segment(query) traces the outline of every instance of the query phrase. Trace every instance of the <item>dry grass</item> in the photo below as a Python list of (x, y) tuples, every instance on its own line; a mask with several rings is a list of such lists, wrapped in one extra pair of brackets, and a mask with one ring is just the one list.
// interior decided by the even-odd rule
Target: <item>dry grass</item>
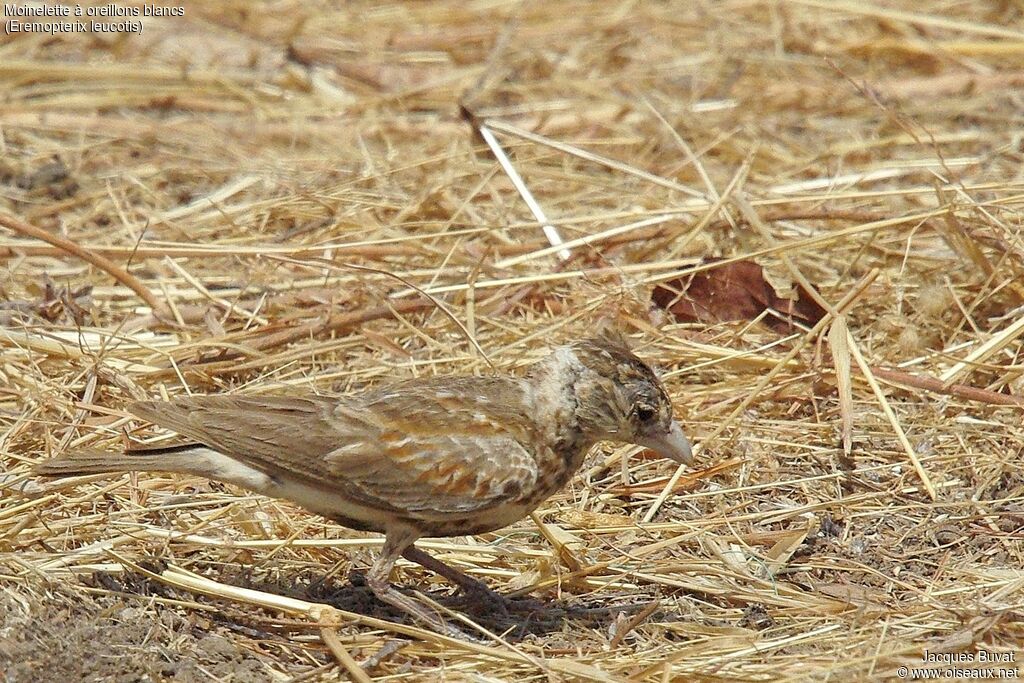
[[(9, 680), (455, 680), (884, 679), (931, 652), (1014, 652), (1023, 640), (1024, 259), (1020, 71), (1024, 24), (1020, 3), (783, 0), (676, 3), (262, 3), (186, 3), (186, 18), (146, 20), (142, 37), (8, 35), (0, 46), (0, 469), (0, 664)], [(364, 568), (379, 539), (340, 529), (285, 503), (183, 476), (136, 475), (47, 484), (29, 476), (31, 463), (80, 447), (116, 447), (124, 430), (138, 428), (120, 408), (128, 398), (195, 392), (343, 392), (412, 375), (513, 371), (541, 355), (546, 345), (582, 335), (602, 316), (614, 316), (665, 374), (705, 469), (692, 472), (607, 447), (596, 451), (573, 484), (530, 518), (497, 533), (427, 545), (503, 592), (530, 588), (552, 608), (482, 646), (450, 641), (406, 625), (347, 583), (348, 570)], [(757, 259), (782, 291), (801, 278), (814, 284), (838, 317), (789, 338), (748, 322), (679, 326), (648, 306), (652, 284), (694, 272), (704, 256)], [(564, 240), (581, 238), (564, 264), (458, 105), (489, 125)], [(463, 607), (435, 577), (404, 563), (394, 577), (451, 609)], [(501, 631), (504, 621), (467, 611), (480, 625)]]

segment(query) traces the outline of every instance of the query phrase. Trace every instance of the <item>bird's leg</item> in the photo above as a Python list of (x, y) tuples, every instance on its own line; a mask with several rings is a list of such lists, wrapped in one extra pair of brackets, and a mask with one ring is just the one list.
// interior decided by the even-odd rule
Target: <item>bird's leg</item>
[(398, 557), (417, 540), (420, 534), (410, 529), (404, 528), (387, 532), (381, 553), (367, 575), (367, 584), (377, 598), (411, 615), (439, 633), (455, 638), (466, 639), (467, 634), (448, 624), (439, 616), (414, 599), (400, 592), (390, 584), (389, 575)]
[(418, 564), (431, 571), (444, 577), (457, 586), (463, 591), (494, 606), (498, 611), (507, 613), (507, 599), (496, 592), (480, 581), (432, 556), (410, 543), (402, 553), (402, 557)]

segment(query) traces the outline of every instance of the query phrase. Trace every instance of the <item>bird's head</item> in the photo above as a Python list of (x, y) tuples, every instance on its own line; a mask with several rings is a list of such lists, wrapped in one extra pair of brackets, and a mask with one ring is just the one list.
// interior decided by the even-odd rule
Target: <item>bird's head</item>
[(579, 425), (585, 435), (594, 441), (605, 440), (641, 445), (680, 463), (692, 464), (691, 446), (673, 415), (672, 403), (661, 381), (652, 369), (632, 352), (625, 338), (611, 328), (566, 347), (575, 358), (578, 375), (573, 383)]

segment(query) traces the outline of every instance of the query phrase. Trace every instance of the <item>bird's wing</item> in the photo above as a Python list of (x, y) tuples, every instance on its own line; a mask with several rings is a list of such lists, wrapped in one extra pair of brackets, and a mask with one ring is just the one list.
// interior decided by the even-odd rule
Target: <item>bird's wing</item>
[(151, 422), (179, 433), (227, 456), (258, 469), (275, 478), (297, 478), (308, 483), (317, 483), (330, 478), (331, 473), (324, 459), (326, 455), (343, 444), (346, 433), (358, 438), (365, 429), (354, 423), (338, 425), (334, 414), (338, 401), (322, 398), (217, 396), (179, 397), (166, 402), (156, 401), (137, 402), (127, 406), (130, 412)]
[(448, 409), (438, 404), (437, 391), (420, 394), (404, 392), (377, 394), (371, 406), (363, 399), (209, 396), (182, 397), (168, 402), (140, 402), (128, 407), (134, 414), (177, 432), (281, 481), (295, 480), (334, 492), (367, 506), (383, 510), (446, 514), (487, 508), (532, 489), (538, 478), (537, 463), (520, 439), (498, 419), (479, 420), (480, 412)]
[(362, 394), (357, 405), (364, 415), (376, 425), (379, 431), (340, 446), (326, 457), (335, 475), (353, 486), (353, 495), (366, 503), (377, 501), (398, 509), (429, 515), (481, 510), (515, 500), (533, 490), (539, 477), (538, 462), (532, 450), (538, 447), (528, 406), (531, 398), (523, 381), (509, 378), (450, 377), (412, 380)]
[(537, 462), (520, 442), (507, 436), (461, 435), (457, 434), (407, 435), (391, 434), (376, 442), (352, 442), (326, 456), (337, 478), (349, 484), (352, 496), (365, 504), (424, 514), (437, 513), (441, 515), (476, 511), (513, 501), (534, 488), (538, 478)]

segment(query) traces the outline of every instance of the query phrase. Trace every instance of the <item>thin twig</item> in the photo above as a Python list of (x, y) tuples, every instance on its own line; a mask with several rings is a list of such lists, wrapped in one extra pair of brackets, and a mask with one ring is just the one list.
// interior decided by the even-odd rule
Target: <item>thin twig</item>
[(140, 280), (123, 268), (104, 257), (88, 250), (65, 238), (52, 234), (7, 214), (0, 214), (0, 224), (20, 234), (26, 235), (49, 243), (70, 254), (74, 255), (106, 272), (116, 280), (136, 293), (151, 308), (155, 315), (159, 315), (167, 310), (165, 303), (158, 299)]

